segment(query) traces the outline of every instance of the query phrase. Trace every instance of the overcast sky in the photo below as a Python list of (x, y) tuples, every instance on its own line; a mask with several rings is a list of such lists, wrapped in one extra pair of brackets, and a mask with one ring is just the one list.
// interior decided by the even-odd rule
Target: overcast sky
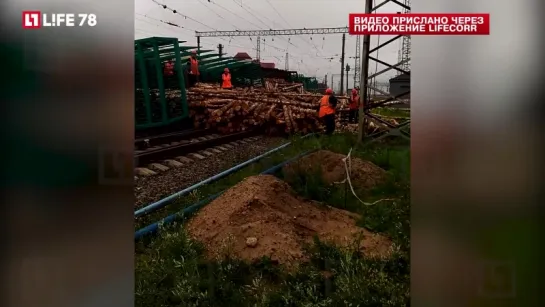
[[(176, 37), (182, 40), (186, 40), (188, 45), (196, 46), (195, 31), (283, 29), (347, 27), (349, 13), (362, 13), (365, 9), (365, 1), (358, 0), (182, 0), (135, 0), (135, 38), (155, 36)], [(316, 76), (321, 81), (327, 73), (329, 82), (334, 74), (334, 84), (340, 80), (340, 58), (342, 47), (342, 34), (327, 34), (323, 35), (269, 36), (262, 37), (261, 56), (262, 62), (274, 62), (277, 68), (285, 69), (285, 53), (289, 53), (289, 70), (296, 70), (308, 76)], [(224, 45), (224, 52), (233, 57), (237, 52), (246, 52), (254, 59), (256, 55), (256, 37), (226, 37), (222, 39), (213, 37), (200, 39), (202, 47), (216, 50), (219, 43)], [(383, 61), (393, 64), (397, 63), (400, 42), (396, 41), (380, 50), (378, 56)], [(346, 61), (351, 67), (351, 74), (354, 68), (356, 37), (346, 34)], [(378, 9), (378, 13), (395, 12), (403, 10), (398, 5), (390, 3)], [(391, 36), (373, 36), (372, 47), (377, 45), (378, 41), (383, 42), (391, 38)], [(387, 80), (396, 74), (391, 71), (381, 76), (380, 80)], [(175, 14), (157, 3), (163, 4), (179, 13)], [(349, 87), (353, 87), (353, 74), (349, 76)], [(160, 21), (175, 23), (183, 28), (168, 25)], [(371, 72), (375, 71), (375, 63), (371, 61)], [(386, 67), (378, 63), (378, 71)]]

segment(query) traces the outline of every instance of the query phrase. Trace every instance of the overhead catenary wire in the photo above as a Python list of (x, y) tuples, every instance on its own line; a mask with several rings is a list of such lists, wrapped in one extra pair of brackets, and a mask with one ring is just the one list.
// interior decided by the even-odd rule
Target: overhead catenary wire
[[(204, 3), (199, 0), (197, 0), (197, 2), (206, 8), (210, 11), (212, 12), (221, 19), (225, 20), (225, 18), (214, 10), (208, 6)], [(238, 28), (233, 25), (236, 28), (234, 29)]]
[[(245, 18), (232, 11), (217, 3), (213, 1), (207, 1), (219, 7), (233, 15), (241, 19), (258, 28), (262, 28), (261, 27), (252, 22)], [(269, 46), (283, 52), (285, 51), (275, 46), (270, 45), (264, 42), (262, 43), (266, 46)], [(245, 9), (242, 5), (235, 2), (234, 3), (238, 5), (244, 9), (248, 12), (253, 16), (255, 17), (252, 13)], [(233, 25), (234, 26), (236, 30), (241, 30), (239, 29)], [(268, 27), (266, 24), (264, 25), (267, 27)]]
[[(136, 20), (160, 27), (164, 28), (169, 31), (176, 33), (176, 31), (170, 27), (182, 28), (181, 29), (191, 32), (195, 33), (195, 30), (175, 24), (174, 23), (151, 17), (145, 14), (141, 14), (136, 12), (135, 14), (158, 22), (163, 24), (155, 24), (143, 19), (136, 18)], [(245, 48), (249, 48), (246, 46), (240, 46), (239, 44), (239, 47)], [(154, 35), (156, 34), (151, 34)]]
[(256, 25), (256, 24), (249, 21), (245, 18), (235, 13), (221, 5), (213, 1), (208, 1), (211, 3), (234, 15), (235, 16), (253, 25), (254, 26), (259, 28), (261, 26)]
[[(265, 0), (267, 3), (275, 12), (284, 22), (289, 28), (293, 28), (290, 24), (283, 16), (283, 15), (279, 13), (275, 6), (268, 0)], [(319, 52), (318, 48), (312, 42), (310, 43), (305, 40), (301, 37), (297, 36), (299, 38), (304, 42), (312, 46)]]
[[(225, 31), (206, 31), (196, 32), (197, 36), (202, 37), (220, 37), (224, 36), (231, 37), (239, 37), (244, 36), (249, 37), (256, 36), (260, 37), (261, 36), (293, 35), (306, 34), (328, 34), (343, 33), (347, 33), (348, 29), (347, 27), (338, 27), (336, 28), (308, 28), (297, 29), (267, 30), (260, 29), (258, 30), (232, 31), (229, 30)], [(306, 58), (311, 57), (315, 59), (320, 59), (315, 55), (308, 53), (301, 56)]]
[[(208, 1), (208, 2), (217, 6), (228, 12), (241, 19), (258, 28), (262, 28), (263, 27), (259, 26), (243, 17), (224, 7), (213, 1)], [(271, 45), (263, 41), (264, 42), (260, 42), (260, 44), (274, 48), (279, 51), (283, 52), (287, 52), (289, 50), (287, 49), (282, 49), (276, 46)], [(241, 4), (240, 4), (233, 0), (234, 3), (245, 10), (257, 19), (254, 14), (253, 14)], [(288, 43), (296, 48), (299, 48), (288, 39), (287, 41)], [(309, 57), (309, 56), (314, 58), (314, 56), (310, 54), (305, 54), (307, 55), (299, 55), (302, 57), (307, 56), (305, 57)], [(320, 52), (316, 46), (312, 44), (311, 46), (312, 46), (316, 49), (317, 53), (321, 53)], [(269, 26), (260, 20), (259, 19), (260, 22), (270, 29), (270, 26)], [(235, 29), (239, 31), (241, 30), (239, 29)]]
[[(229, 18), (217, 11), (218, 8), (254, 26), (263, 25), (263, 27), (270, 29), (272, 25), (278, 24), (276, 21), (282, 20), (289, 25), (289, 23), (286, 19), (270, 1), (266, 1), (271, 8), (279, 15), (280, 19), (272, 18), (269, 12), (265, 14), (252, 7), (255, 2), (245, 2), (233, 0), (234, 4), (258, 21), (254, 22), (245, 15), (233, 8), (233, 6), (227, 6), (228, 2), (201, 0), (196, 0), (202, 6), (216, 16), (229, 24)], [(325, 67), (316, 68), (314, 64), (309, 67), (310, 61), (306, 61), (309, 57), (319, 62), (328, 60), (324, 59), (324, 50), (320, 50), (312, 40), (307, 42), (306, 37), (296, 36), (312, 48), (315, 52), (308, 52), (308, 48), (303, 48), (304, 52), (299, 53), (294, 51), (301, 48), (292, 42), (291, 36), (286, 39), (287, 46), (281, 46), (273, 42), (284, 38), (281, 36), (270, 39), (261, 38), (260, 42), (262, 50), (278, 51), (282, 53), (281, 59), (276, 52), (271, 53), (267, 52), (271, 57), (280, 61), (285, 61), (284, 53), (290, 52), (290, 59), (296, 61), (308, 72), (325, 69)], [(198, 32), (202, 32), (201, 27), (215, 31), (214, 25), (207, 24), (206, 19), (196, 18), (196, 16), (189, 16), (183, 8), (177, 8), (167, 5), (165, 0), (150, 0), (157, 6), (169, 11), (176, 15), (197, 25), (192, 27)], [(186, 26), (186, 23), (170, 19), (165, 16), (157, 18), (147, 15), (152, 9), (148, 9), (145, 14), (139, 14), (160, 24), (160, 25), (138, 19), (138, 22), (144, 22), (154, 26), (168, 29), (170, 33), (175, 33), (179, 30), (183, 30), (189, 33), (192, 29)], [(223, 43), (225, 48), (242, 48), (248, 50), (256, 50), (255, 45), (255, 40), (251, 43), (239, 36), (226, 36), (215, 38), (227, 43)], [(322, 37), (322, 45), (325, 45), (325, 37)], [(234, 40), (241, 43), (237, 44), (230, 43)], [(187, 40), (185, 36), (181, 35), (180, 39)], [(140, 35), (145, 32), (137, 31)], [(239, 29), (233, 23), (233, 27)], [(205, 43), (207, 46), (212, 44)], [(171, 35), (174, 37), (179, 35)], [(308, 76), (310, 75), (303, 71)]]
[[(179, 13), (176, 9), (170, 7), (156, 0), (150, 0), (153, 2), (162, 7), (172, 12), (185, 18), (195, 22), (203, 26), (216, 31), (217, 29), (205, 24), (204, 23), (193, 18), (184, 14)], [(220, 38), (220, 39), (225, 40), (224, 38)], [(196, 32), (196, 30), (193, 31)]]
[(172, 11), (173, 13), (181, 16), (185, 18), (195, 22), (203, 26), (213, 30), (217, 30), (201, 22), (200, 21), (183, 14), (179, 13), (176, 9), (173, 9), (164, 4), (159, 2), (156, 0), (151, 0), (151, 1), (161, 6), (165, 9)]
[[(156, 0), (150, 0), (164, 9), (166, 9), (174, 13), (183, 17), (185, 18), (183, 19), (188, 19), (197, 23), (207, 28), (212, 30), (217, 31), (217, 29), (208, 25), (204, 24), (204, 23), (184, 14), (180, 13), (175, 9), (168, 6), (167, 5)], [(228, 41), (224, 38), (218, 38), (224, 41)], [(219, 16), (223, 18), (222, 16), (218, 14)], [(193, 30), (194, 33), (197, 30)], [(232, 26), (236, 28), (233, 24)], [(246, 48), (250, 48), (248, 47), (243, 47)]]
[[(271, 27), (264, 22), (259, 18), (256, 17), (254, 13), (253, 13), (248, 9), (242, 3), (238, 3), (234, 0), (232, 0), (234, 3), (238, 5), (247, 12), (249, 13), (257, 20), (261, 23), (267, 28), (272, 29), (272, 27)], [(283, 40), (288, 42), (288, 43), (296, 48), (298, 48), (297, 46), (288, 40), (285, 40), (287, 39), (281, 37)], [(269, 19), (264, 16), (261, 16), (265, 19)], [(260, 13), (255, 12), (258, 14)], [(273, 23), (274, 25), (274, 22)]]
[[(190, 32), (194, 32), (196, 30), (182, 26), (179, 25), (174, 23), (158, 19), (153, 18), (148, 16), (137, 13), (136, 14), (164, 24), (172, 27), (176, 27)], [(154, 25), (156, 25), (148, 21), (141, 19), (135, 18), (138, 20)], [(172, 30), (174, 29), (170, 29), (168, 30)]]

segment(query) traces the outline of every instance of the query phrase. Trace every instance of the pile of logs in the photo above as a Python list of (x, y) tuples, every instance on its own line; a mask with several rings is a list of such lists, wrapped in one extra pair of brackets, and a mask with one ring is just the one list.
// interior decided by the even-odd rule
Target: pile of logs
[[(322, 131), (323, 127), (317, 116), (321, 94), (306, 93), (300, 84), (276, 82), (267, 80), (265, 88), (238, 88), (230, 90), (224, 90), (215, 85), (199, 83), (194, 87), (187, 91), (190, 116), (193, 120), (195, 128), (213, 129), (224, 134), (239, 132), (259, 128), (270, 134), (281, 134), (306, 133)], [(347, 132), (357, 132), (357, 124), (351, 124), (346, 121), (346, 113), (348, 109), (348, 96), (336, 96), (339, 98), (336, 127), (338, 131)], [(388, 129), (385, 124), (375, 120), (369, 120), (368, 133)], [(382, 118), (396, 125), (397, 123), (394, 119)]]
[[(322, 124), (317, 117), (321, 95), (305, 92), (301, 84), (288, 83), (272, 80), (266, 80), (266, 87), (256, 88), (237, 88), (230, 90), (219, 89), (219, 85), (199, 83), (187, 91), (189, 112), (195, 128), (211, 129), (223, 134), (227, 134), (257, 129), (273, 135), (318, 132), (323, 130)], [(357, 132), (357, 125), (347, 123), (345, 114), (348, 106), (348, 96), (337, 96), (339, 99), (337, 117), (337, 130)], [(167, 90), (166, 96), (168, 108), (167, 113), (171, 116), (180, 112), (180, 90)], [(152, 93), (152, 104), (152, 116), (160, 118), (159, 97)], [(385, 129), (385, 124), (373, 122), (369, 128), (371, 132), (377, 129)]]
[(285, 92), (283, 93), (290, 92), (304, 94), (304, 90), (303, 85), (302, 83), (292, 83), (288, 82), (283, 79), (266, 78), (264, 81), (265, 85), (265, 89), (270, 92)]
[(250, 130), (256, 128), (261, 128), (270, 134), (283, 133), (300, 133), (304, 134), (321, 130), (320, 123), (317, 117), (318, 112), (320, 95), (290, 92), (296, 85), (302, 88), (297, 83), (290, 86), (279, 86), (277, 82), (270, 88), (271, 82), (264, 88), (250, 88), (227, 90), (219, 89), (216, 85), (198, 84), (187, 92), (190, 114), (193, 119), (195, 128), (214, 129), (224, 134)]

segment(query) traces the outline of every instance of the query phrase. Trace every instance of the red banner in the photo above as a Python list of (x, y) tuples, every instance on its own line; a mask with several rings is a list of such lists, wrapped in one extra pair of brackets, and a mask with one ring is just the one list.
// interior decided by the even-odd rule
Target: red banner
[(355, 14), (349, 14), (349, 33), (352, 35), (490, 35), (490, 14), (475, 13), (457, 14), (438, 13), (402, 14), (391, 13), (385, 14)]

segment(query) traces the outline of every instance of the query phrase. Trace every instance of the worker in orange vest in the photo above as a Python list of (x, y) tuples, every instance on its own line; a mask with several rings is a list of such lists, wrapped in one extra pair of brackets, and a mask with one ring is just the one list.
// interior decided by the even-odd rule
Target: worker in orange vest
[(318, 116), (324, 123), (326, 129), (325, 134), (332, 134), (335, 129), (335, 109), (337, 104), (337, 100), (331, 88), (325, 90), (325, 95), (321, 98)]
[(198, 81), (200, 75), (199, 68), (199, 63), (197, 59), (197, 51), (193, 50), (191, 55), (188, 60), (187, 65), (188, 87), (193, 87)]
[(222, 89), (232, 89), (231, 76), (231, 75), (228, 68), (225, 68), (223, 73), (222, 76), (222, 86), (221, 84)]
[(359, 101), (360, 97), (359, 98), (358, 88), (354, 88), (356, 89), (352, 89), (350, 101), (349, 106), (349, 122), (352, 123), (356, 123), (358, 118)]
[(174, 74), (174, 64), (172, 60), (170, 60), (166, 62), (164, 68), (164, 75), (167, 76), (173, 76)]

